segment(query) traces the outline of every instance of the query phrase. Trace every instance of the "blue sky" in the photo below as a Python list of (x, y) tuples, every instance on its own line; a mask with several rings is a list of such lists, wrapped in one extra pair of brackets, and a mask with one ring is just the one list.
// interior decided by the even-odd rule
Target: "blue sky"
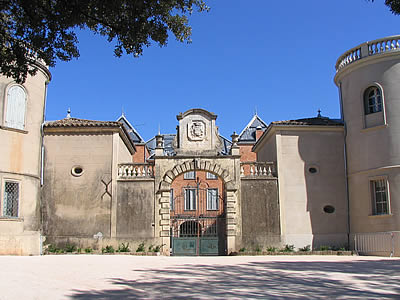
[(146, 141), (157, 133), (159, 125), (162, 133), (176, 133), (176, 115), (191, 108), (203, 108), (218, 114), (217, 123), (223, 136), (229, 137), (233, 131), (240, 132), (257, 110), (259, 116), (266, 122), (316, 116), (318, 108), (322, 110), (322, 115), (336, 118), (340, 117), (337, 87), (333, 83), (336, 59), (347, 50), (363, 42), (400, 33), (400, 16), (393, 16), (381, 0), (371, 3), (365, 0), (293, 0), (283, 1), (261, 0), (207, 0), (211, 12), (193, 15), (190, 23), (193, 27), (192, 44), (182, 44), (171, 38), (167, 47), (161, 48), (155, 44), (144, 51), (144, 55), (138, 58), (127, 56), (117, 58), (113, 56), (113, 46), (102, 37), (93, 35), (90, 31), (80, 31), (78, 35), (81, 58), (68, 62), (59, 62), (51, 70), (53, 78), (49, 86), (46, 113), (46, 120), (63, 119), (69, 106), (73, 117), (100, 120), (116, 120), (123, 109), (128, 119), (136, 128)]

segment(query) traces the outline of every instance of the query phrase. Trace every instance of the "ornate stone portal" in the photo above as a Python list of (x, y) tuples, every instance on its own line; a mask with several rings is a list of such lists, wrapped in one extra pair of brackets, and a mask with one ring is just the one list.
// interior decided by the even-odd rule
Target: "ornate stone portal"
[(192, 109), (177, 116), (179, 122), (176, 146), (176, 156), (170, 156), (162, 155), (163, 151), (158, 151), (155, 158), (155, 167), (156, 171), (155, 182), (155, 187), (159, 189), (156, 194), (156, 205), (158, 205), (156, 212), (156, 217), (155, 230), (159, 235), (164, 246), (164, 254), (168, 255), (170, 247), (170, 217), (171, 183), (181, 174), (191, 171), (202, 170), (216, 175), (223, 181), (225, 193), (226, 245), (226, 253), (237, 251), (236, 246), (240, 240), (241, 234), (240, 201), (240, 159), (238, 145), (233, 146), (229, 155), (221, 155), (220, 150), (221, 141), (215, 122), (217, 116), (207, 111), (200, 109)]

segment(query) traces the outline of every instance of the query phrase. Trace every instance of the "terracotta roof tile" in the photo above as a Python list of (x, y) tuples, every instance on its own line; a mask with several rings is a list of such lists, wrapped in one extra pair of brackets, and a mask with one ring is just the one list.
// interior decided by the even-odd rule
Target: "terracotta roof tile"
[(119, 122), (111, 121), (103, 121), (89, 120), (74, 118), (64, 118), (64, 119), (53, 121), (46, 122), (43, 127), (119, 127), (123, 126), (123, 124)]
[(341, 120), (337, 119), (331, 119), (324, 117), (315, 117), (313, 118), (308, 118), (293, 120), (277, 121), (273, 122), (272, 121), (270, 125), (282, 125), (313, 126), (343, 126), (343, 122)]

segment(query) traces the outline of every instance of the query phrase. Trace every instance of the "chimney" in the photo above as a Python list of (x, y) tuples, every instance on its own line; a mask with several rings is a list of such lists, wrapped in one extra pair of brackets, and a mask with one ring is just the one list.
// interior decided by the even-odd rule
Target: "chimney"
[(258, 141), (261, 136), (262, 136), (264, 132), (261, 127), (262, 126), (258, 126), (256, 129), (256, 141)]

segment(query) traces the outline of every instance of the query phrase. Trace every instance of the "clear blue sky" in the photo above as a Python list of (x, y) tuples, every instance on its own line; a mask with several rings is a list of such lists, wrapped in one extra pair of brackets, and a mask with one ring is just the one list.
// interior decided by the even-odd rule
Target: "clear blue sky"
[(181, 44), (171, 38), (168, 47), (159, 48), (156, 44), (146, 49), (140, 58), (125, 56), (119, 59), (113, 56), (113, 46), (103, 38), (86, 31), (79, 32), (80, 59), (69, 62), (59, 62), (51, 70), (53, 78), (49, 86), (46, 113), (46, 120), (64, 119), (67, 108), (71, 107), (73, 117), (100, 120), (115, 120), (121, 115), (122, 107), (130, 123), (134, 125), (145, 140), (155, 135), (160, 123), (161, 133), (176, 133), (176, 115), (191, 108), (203, 108), (218, 114), (217, 123), (223, 136), (229, 137), (233, 131), (240, 132), (253, 116), (255, 109), (265, 122), (315, 116), (320, 108), (323, 115), (333, 118), (340, 117), (337, 87), (333, 83), (336, 59), (347, 50), (363, 42), (400, 33), (400, 16), (393, 16), (384, 4), (384, 0), (375, 0), (375, 4), (362, 0), (295, 0), (283, 1), (261, 0), (207, 0), (211, 9), (209, 13), (194, 14), (191, 19), (193, 44)]

